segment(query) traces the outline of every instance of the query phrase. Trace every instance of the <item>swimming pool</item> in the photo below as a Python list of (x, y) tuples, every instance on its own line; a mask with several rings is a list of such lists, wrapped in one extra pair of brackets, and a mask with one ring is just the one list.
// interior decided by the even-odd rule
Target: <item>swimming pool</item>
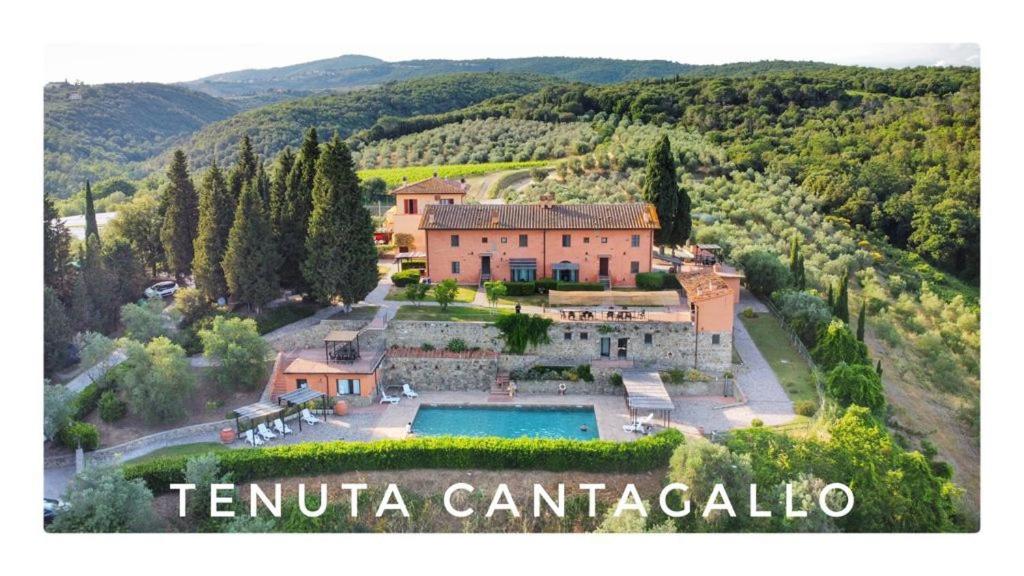
[(421, 405), (412, 424), (413, 433), (422, 436), (494, 436), (512, 438), (526, 437), (579, 439), (586, 440), (599, 438), (593, 406), (539, 406)]

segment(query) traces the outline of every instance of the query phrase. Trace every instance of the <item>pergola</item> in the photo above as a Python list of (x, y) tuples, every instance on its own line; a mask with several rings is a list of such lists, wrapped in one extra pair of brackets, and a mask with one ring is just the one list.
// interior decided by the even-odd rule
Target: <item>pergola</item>
[(623, 384), (626, 390), (626, 402), (633, 420), (637, 418), (640, 412), (654, 412), (660, 416), (665, 427), (669, 426), (670, 414), (674, 409), (674, 404), (657, 372), (631, 371), (622, 371)]
[(253, 404), (248, 405), (237, 408), (234, 411), (236, 422), (236, 431), (240, 434), (242, 433), (240, 423), (242, 419), (254, 422), (258, 420), (269, 421), (272, 417), (279, 417), (286, 408), (266, 402), (258, 402)]
[[(286, 407), (298, 406), (317, 399), (321, 399), (324, 413), (327, 411), (327, 394), (315, 390), (307, 387), (303, 387), (284, 394), (278, 397), (278, 406), (283, 400), (286, 404)], [(302, 418), (297, 418), (300, 432), (302, 428)], [(279, 408), (283, 410), (286, 408)]]
[(333, 360), (339, 362), (351, 362), (359, 358), (359, 349), (358, 332), (349, 330), (330, 331), (324, 338), (326, 362), (329, 363)]

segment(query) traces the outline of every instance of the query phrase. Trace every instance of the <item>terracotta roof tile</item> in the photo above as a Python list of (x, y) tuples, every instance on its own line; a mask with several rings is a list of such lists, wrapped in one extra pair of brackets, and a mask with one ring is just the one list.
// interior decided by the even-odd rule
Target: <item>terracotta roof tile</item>
[(403, 194), (466, 194), (465, 186), (459, 181), (433, 177), (427, 179), (404, 185), (391, 191), (392, 195)]
[(688, 300), (695, 302), (711, 299), (727, 294), (731, 294), (731, 290), (726, 282), (711, 270), (704, 270), (702, 271), (677, 274), (677, 278), (685, 290)]
[(428, 230), (490, 229), (584, 229), (588, 230), (607, 229), (658, 229), (660, 226), (654, 206), (642, 203), (625, 204), (592, 204), (543, 206), (539, 204), (521, 205), (471, 205), (463, 204), (441, 205), (428, 205), (420, 223), (420, 228)]

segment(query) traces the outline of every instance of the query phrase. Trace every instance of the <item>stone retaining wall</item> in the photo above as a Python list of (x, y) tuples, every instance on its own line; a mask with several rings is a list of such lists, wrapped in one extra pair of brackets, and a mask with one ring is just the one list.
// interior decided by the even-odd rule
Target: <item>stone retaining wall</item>
[(498, 369), (498, 355), (469, 354), (453, 357), (423, 355), (419, 356), (403, 356), (399, 351), (389, 350), (384, 360), (383, 367), (384, 378), (387, 386), (399, 386), (403, 383), (409, 383), (417, 390), (451, 391), (474, 390), (489, 391), (494, 382)]
[(322, 348), (324, 344), (323, 339), (330, 331), (339, 330), (360, 330), (368, 324), (369, 320), (349, 320), (325, 319), (316, 324), (304, 329), (284, 334), (270, 341), (271, 346), (276, 350), (287, 352), (318, 347)]

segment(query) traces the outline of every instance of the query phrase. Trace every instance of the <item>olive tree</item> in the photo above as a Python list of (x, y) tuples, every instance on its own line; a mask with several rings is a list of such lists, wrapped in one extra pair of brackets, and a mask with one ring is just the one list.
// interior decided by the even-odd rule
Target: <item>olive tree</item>
[(153, 508), (153, 495), (142, 479), (126, 480), (121, 467), (89, 467), (77, 475), (71, 482), (63, 497), (68, 506), (57, 515), (50, 529), (56, 532), (115, 533), (154, 531), (158, 524), (158, 518)]
[(213, 374), (218, 384), (225, 389), (255, 389), (267, 374), (267, 356), (270, 348), (258, 333), (256, 322), (252, 319), (231, 318), (219, 316), (214, 319), (211, 328), (202, 330), (198, 334), (202, 342), (205, 357), (214, 361)]
[(136, 341), (123, 339), (121, 343), (126, 353), (121, 384), (133, 413), (139, 414), (148, 422), (168, 422), (181, 419), (186, 415), (185, 402), (195, 386), (194, 377), (183, 348), (161, 335), (144, 345)]

